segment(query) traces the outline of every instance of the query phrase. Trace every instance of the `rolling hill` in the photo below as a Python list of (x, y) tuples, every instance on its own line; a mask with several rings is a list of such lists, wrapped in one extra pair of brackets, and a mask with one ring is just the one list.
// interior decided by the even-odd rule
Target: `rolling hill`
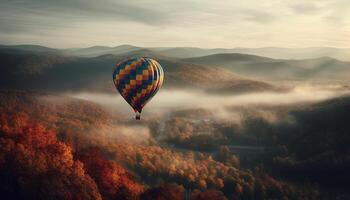
[(84, 48), (57, 49), (36, 45), (0, 45), (0, 49), (29, 51), (59, 53), (65, 55), (85, 57), (94, 57), (106, 54), (111, 54), (115, 55), (122, 54), (142, 49), (148, 49), (155, 52), (159, 55), (167, 56), (168, 57), (183, 58), (200, 57), (215, 54), (234, 53), (247, 54), (278, 59), (308, 59), (328, 56), (339, 60), (350, 61), (350, 48), (315, 47), (301, 48), (284, 48), (274, 47), (252, 48), (214, 48), (210, 49), (191, 47), (141, 47), (129, 45), (122, 45), (113, 47), (105, 46), (96, 46)]
[[(110, 112), (98, 105), (90, 102), (44, 93), (16, 91), (0, 91), (0, 101), (1, 119), (0, 133), (1, 145), (0, 152), (2, 156), (1, 167), (0, 191), (7, 196), (22, 199), (29, 196), (33, 199), (38, 196), (49, 199), (65, 199), (61, 191), (65, 191), (64, 195), (69, 191), (73, 194), (79, 194), (78, 198), (89, 199), (112, 199), (116, 197), (123, 199), (159, 199), (157, 193), (161, 193), (163, 197), (174, 196), (180, 196), (172, 199), (182, 199), (186, 189), (201, 197), (192, 199), (222, 199), (238, 197), (242, 199), (250, 199), (255, 194), (259, 195), (257, 199), (285, 199), (291, 197), (298, 199), (305, 196), (318, 197), (319, 193), (308, 188), (307, 193), (292, 184), (278, 180), (261, 170), (248, 170), (240, 167), (238, 157), (231, 153), (223, 151), (220, 157), (203, 152), (187, 151), (171, 148), (155, 143), (135, 143), (130, 141), (129, 134), (125, 139), (121, 136), (123, 131), (122, 124), (116, 124), (112, 122), (114, 117), (110, 116)], [(27, 183), (37, 186), (35, 192), (27, 191)], [(162, 189), (164, 183), (176, 183), (180, 186), (173, 185), (166, 189)], [(183, 189), (173, 191), (169, 189), (179, 187)], [(44, 187), (53, 183), (55, 187)], [(231, 158), (237, 161), (225, 161)], [(274, 192), (260, 192), (265, 190)], [(158, 126), (156, 122), (153, 126)]]
[(44, 53), (60, 53), (60, 50), (58, 49), (51, 48), (43, 46), (37, 45), (0, 45), (0, 50), (3, 51), (17, 51), (15, 52), (21, 51), (26, 52)]
[(234, 54), (215, 54), (207, 56), (182, 59), (182, 61), (199, 64), (204, 64), (212, 66), (221, 67), (235, 72), (242, 75), (251, 76), (268, 79), (306, 79), (322, 79), (345, 80), (349, 80), (350, 76), (350, 62), (345, 62), (328, 57), (324, 57), (312, 59), (296, 60), (290, 60), (274, 59), (251, 55), (232, 53)]
[(1, 73), (1, 88), (24, 89), (44, 90), (53, 91), (69, 91), (84, 90), (106, 92), (114, 92), (111, 74), (114, 66), (117, 61), (135, 55), (151, 56), (156, 58), (164, 68), (166, 79), (164, 87), (169, 88), (173, 88), (202, 89), (210, 91), (223, 92), (247, 92), (269, 90), (276, 90), (277, 88), (270, 84), (239, 76), (230, 71), (220, 68), (183, 62), (177, 59), (157, 55), (157, 53), (146, 49), (140, 49), (117, 56), (109, 54), (96, 57), (81, 57), (65, 56), (61, 54), (40, 53), (36, 52), (11, 51), (11, 53), (0, 51)]
[(247, 54), (278, 59), (308, 59), (329, 56), (337, 59), (346, 61), (350, 61), (350, 49), (348, 48), (319, 47), (297, 48), (283, 48), (275, 47), (253, 48), (234, 48), (230, 49), (220, 48), (208, 49), (189, 47), (173, 47), (175, 48), (158, 49), (154, 49), (159, 53), (166, 56), (182, 58), (197, 57), (205, 56), (214, 54), (233, 53)]
[[(348, 81), (350, 77), (350, 62), (345, 62), (329, 57), (323, 57), (311, 59), (296, 60), (276, 59), (252, 55), (234, 53), (214, 54), (205, 56), (180, 59), (175, 57), (179, 55), (175, 52), (182, 52), (190, 56), (192, 54), (187, 51), (204, 50), (196, 48), (153, 48), (154, 50), (127, 45), (112, 47), (97, 46), (83, 49), (69, 49), (61, 50), (32, 45), (0, 46), (1, 78), (0, 83), (2, 87), (30, 89), (65, 90), (76, 90), (113, 91), (114, 89), (111, 83), (110, 74), (116, 62), (121, 59), (132, 56), (150, 56), (158, 59), (166, 72), (167, 80), (164, 86), (168, 88), (176, 87), (197, 88), (213, 91), (224, 92), (238, 92), (272, 90), (277, 89), (270, 84), (252, 79), (279, 80), (327, 80)], [(174, 52), (174, 57), (167, 56), (165, 52)], [(221, 51), (219, 48), (214, 51)], [(101, 55), (101, 53), (109, 53)]]
[(99, 46), (95, 46), (86, 48), (68, 49), (61, 50), (62, 53), (66, 55), (74, 56), (87, 57), (93, 57), (100, 56), (106, 54), (111, 54), (116, 55), (123, 54), (141, 49), (143, 49), (142, 48), (130, 45), (121, 45), (119, 46), (113, 47)]

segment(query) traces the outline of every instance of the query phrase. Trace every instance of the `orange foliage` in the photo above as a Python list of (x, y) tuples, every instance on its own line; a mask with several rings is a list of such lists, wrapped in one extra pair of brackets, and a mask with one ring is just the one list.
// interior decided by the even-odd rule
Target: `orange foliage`
[[(9, 98), (4, 94), (0, 95), (0, 192), (9, 195), (9, 199), (25, 199), (38, 199), (38, 197), (46, 199), (102, 199), (137, 199), (162, 199), (171, 200), (183, 199), (185, 195), (189, 195), (188, 191), (192, 190), (191, 199), (223, 199), (222, 192), (228, 199), (295, 199), (297, 191), (291, 186), (268, 176), (266, 172), (257, 170), (253, 172), (249, 170), (240, 169), (239, 157), (232, 155), (226, 148), (222, 148), (217, 155), (188, 151), (178, 151), (158, 144), (150, 145), (140, 143), (134, 144), (118, 135), (118, 127), (109, 120), (110, 116), (99, 107), (90, 103), (64, 99), (56, 97), (52, 100), (52, 96), (38, 95), (39, 97), (28, 95), (21, 92), (14, 92)], [(132, 175), (116, 162), (124, 165), (140, 176), (142, 181), (151, 186), (172, 182), (180, 185), (165, 185), (144, 191), (143, 187), (135, 181)], [(178, 128), (174, 126), (173, 132), (186, 133), (190, 134), (195, 130), (183, 121), (174, 121)], [(116, 135), (111, 136), (104, 133), (104, 128), (116, 131)], [(110, 161), (96, 149), (90, 146), (95, 146), (102, 150), (108, 158), (116, 161)], [(82, 162), (73, 159), (72, 147)], [(41, 124), (32, 123), (33, 118)], [(195, 127), (196, 131), (206, 126)], [(48, 131), (45, 127), (56, 131)], [(34, 100), (40, 97), (40, 101)]]
[(159, 187), (147, 190), (144, 194), (141, 195), (141, 200), (183, 200), (184, 198), (185, 193), (185, 189), (181, 186), (174, 184), (167, 184), (165, 185), (159, 186)]
[(192, 194), (191, 195), (191, 200), (223, 200), (227, 200), (224, 195), (220, 192), (216, 190), (209, 190), (202, 192), (201, 192), (198, 190), (194, 190)]
[(239, 173), (240, 171), (234, 167), (225, 165), (212, 159), (212, 157), (196, 153), (187, 153), (177, 152), (157, 146), (148, 146), (136, 144), (132, 145), (114, 141), (114, 143), (109, 145), (108, 150), (114, 155), (115, 159), (125, 164), (139, 173), (143, 177), (153, 177), (153, 179), (158, 179), (155, 177), (161, 177), (169, 181), (174, 181), (185, 186), (194, 185), (195, 188), (204, 189), (207, 187), (207, 183), (213, 183), (212, 187), (219, 189), (223, 188), (224, 184), (223, 178), (230, 173), (238, 180), (242, 179)]
[(132, 175), (121, 166), (116, 163), (112, 161), (107, 160), (102, 154), (98, 148), (90, 148), (79, 156), (80, 160), (84, 163), (86, 169), (89, 174), (96, 182), (99, 188), (101, 193), (105, 200), (112, 199), (118, 199), (122, 200), (127, 199), (137, 199), (141, 192), (143, 192), (143, 187), (134, 181)]
[(91, 178), (85, 172), (81, 162), (73, 160), (73, 156), (70, 147), (59, 141), (58, 141), (54, 132), (46, 130), (42, 125), (31, 122), (26, 114), (20, 113), (12, 115), (7, 115), (3, 112), (0, 116), (0, 167), (1, 193), (9, 199), (92, 199), (101, 199), (97, 186)]

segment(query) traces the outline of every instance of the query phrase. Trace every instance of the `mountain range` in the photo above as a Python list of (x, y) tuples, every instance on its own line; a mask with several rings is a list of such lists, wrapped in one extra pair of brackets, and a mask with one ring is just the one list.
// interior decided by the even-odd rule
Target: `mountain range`
[(157, 59), (161, 64), (165, 72), (166, 80), (163, 87), (170, 88), (203, 89), (208, 91), (223, 92), (247, 92), (267, 90), (279, 90), (271, 84), (238, 75), (228, 70), (222, 68), (184, 62), (178, 59), (155, 55), (151, 52), (142, 50), (136, 51), (131, 54), (113, 55), (109, 54), (96, 57), (85, 57), (67, 56), (60, 54), (24, 51), (8, 51), (0, 50), (1, 73), (0, 78), (0, 86), (3, 88), (44, 90), (55, 91), (65, 91), (88, 90), (104, 92), (114, 92), (114, 88), (112, 80), (112, 71), (116, 62), (127, 57), (135, 55), (151, 55)]
[[(327, 56), (308, 59), (277, 59), (253, 55), (237, 53), (219, 53), (196, 57), (180, 58), (179, 51), (188, 56), (194, 54), (203, 53), (205, 49), (191, 48), (144, 48), (127, 45), (112, 47), (97, 46), (81, 49), (56, 49), (34, 45), (22, 45), (12, 46), (0, 45), (0, 79), (1, 88), (58, 90), (59, 91), (74, 90), (114, 91), (111, 74), (116, 62), (131, 56), (146, 56), (156, 58), (164, 68), (166, 79), (164, 86), (170, 88), (202, 89), (213, 92), (235, 92), (280, 91), (285, 89), (269, 83), (276, 80), (319, 80), (348, 81), (350, 77), (350, 62), (343, 61)], [(210, 52), (217, 52), (221, 49), (212, 49)]]
[(330, 57), (324, 57), (309, 59), (294, 60), (280, 59), (275, 59), (251, 55), (234, 53), (230, 54), (215, 54), (207, 56), (182, 59), (184, 61), (192, 63), (221, 67), (242, 75), (257, 77), (270, 80), (279, 79), (285, 80), (286, 79), (297, 80), (314, 79), (349, 80), (350, 76), (350, 62), (341, 61)]
[(156, 52), (160, 55), (171, 57), (181, 58), (200, 57), (214, 54), (233, 53), (247, 54), (278, 59), (306, 59), (324, 57), (326, 56), (345, 61), (350, 61), (350, 48), (317, 47), (299, 48), (285, 48), (275, 47), (253, 48), (232, 48), (228, 49), (222, 48), (216, 48), (208, 49), (192, 47), (141, 47), (130, 45), (122, 45), (113, 47), (103, 46), (94, 46), (86, 48), (78, 48), (58, 49), (35, 45), (0, 45), (0, 49), (5, 49), (9, 50), (13, 49), (26, 51), (59, 53), (72, 56), (94, 57), (106, 54), (112, 54), (117, 55), (143, 49), (147, 49)]

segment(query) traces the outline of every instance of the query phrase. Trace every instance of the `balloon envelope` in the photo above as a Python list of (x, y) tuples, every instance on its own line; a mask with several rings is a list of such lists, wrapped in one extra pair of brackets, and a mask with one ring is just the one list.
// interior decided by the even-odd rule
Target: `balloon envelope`
[[(119, 62), (114, 69), (113, 74), (113, 80), (116, 88), (124, 99), (131, 105), (135, 112), (141, 113), (142, 109), (151, 98), (155, 95), (158, 90), (162, 85), (164, 77), (163, 69), (159, 63), (155, 60), (150, 58), (144, 57), (135, 57)], [(139, 115), (137, 115), (136, 119), (139, 119)]]

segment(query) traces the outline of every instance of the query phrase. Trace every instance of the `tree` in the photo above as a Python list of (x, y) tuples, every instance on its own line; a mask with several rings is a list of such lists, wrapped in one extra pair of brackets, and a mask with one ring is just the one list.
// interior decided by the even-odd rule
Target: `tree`
[(105, 200), (120, 199), (120, 200), (129, 199), (138, 199), (139, 195), (143, 192), (143, 187), (134, 180), (132, 175), (126, 170), (121, 166), (113, 161), (107, 160), (105, 156), (101, 152), (97, 147), (91, 147), (78, 156), (80, 160), (84, 163), (85, 168), (90, 176), (95, 180), (99, 188), (102, 195)]
[(101, 197), (95, 182), (85, 173), (82, 163), (73, 159), (71, 148), (63, 143), (57, 140), (55, 133), (46, 129), (41, 125), (37, 123), (31, 122), (26, 114), (21, 113), (10, 115), (0, 114), (0, 191), (2, 195), (2, 199), (64, 199), (95, 199), (99, 200)]
[(175, 184), (166, 184), (155, 188), (147, 190), (146, 192), (142, 194), (140, 199), (143, 200), (183, 200), (184, 198), (185, 190), (182, 186)]

